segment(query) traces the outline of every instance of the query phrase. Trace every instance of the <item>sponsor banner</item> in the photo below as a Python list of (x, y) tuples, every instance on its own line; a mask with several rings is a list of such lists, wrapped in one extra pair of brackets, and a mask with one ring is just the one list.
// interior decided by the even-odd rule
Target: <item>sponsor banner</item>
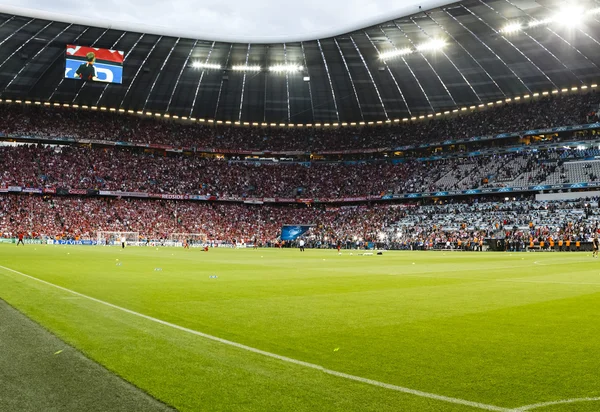
[(22, 192), (22, 187), (18, 186), (9, 186), (8, 188), (8, 192)]
[(56, 193), (56, 188), (44, 188), (43, 191), (43, 193), (54, 194)]
[(32, 193), (39, 194), (43, 193), (43, 190), (40, 188), (23, 188), (22, 192), (25, 193)]
[(89, 246), (98, 244), (97, 243), (97, 241), (91, 240), (50, 240), (49, 239), (48, 244), (61, 245), (89, 245)]
[(247, 204), (263, 204), (265, 203), (261, 200), (263, 199), (256, 198), (252, 198), (250, 199), (244, 200), (244, 203)]
[(263, 201), (267, 203), (275, 203), (277, 200), (274, 198), (263, 198)]
[(228, 196), (222, 196), (217, 199), (224, 201), (240, 202), (244, 200), (244, 199), (240, 197)]
[(149, 144), (144, 147), (160, 149), (172, 149), (175, 147), (171, 146), (162, 144)]
[(202, 195), (189, 195), (188, 199), (193, 200), (203, 201), (210, 200), (210, 196)]
[(8, 193), (9, 191), (7, 187), (0, 187), (0, 193)]
[(79, 195), (87, 195), (87, 189), (69, 189), (68, 192), (68, 194)]
[(188, 195), (174, 194), (157, 194), (159, 195), (154, 195), (152, 196), (156, 196), (162, 199), (175, 200), (184, 200), (189, 198), (189, 196)]
[(281, 240), (286, 241), (292, 241), (296, 239), (300, 236), (308, 231), (313, 225), (283, 225), (281, 235)]
[(132, 192), (110, 191), (104, 191), (100, 190), (98, 195), (111, 196), (132, 197), (146, 198), (150, 196), (148, 193), (136, 192)]
[(346, 197), (342, 199), (345, 202), (364, 201), (367, 200), (367, 197)]

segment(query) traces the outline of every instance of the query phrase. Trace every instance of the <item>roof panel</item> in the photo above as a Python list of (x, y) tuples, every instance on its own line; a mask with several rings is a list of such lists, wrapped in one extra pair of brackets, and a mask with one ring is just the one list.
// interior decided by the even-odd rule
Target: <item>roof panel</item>
[[(336, 37), (299, 43), (258, 44), (217, 42), (99, 28), (0, 13), (0, 94), (2, 98), (44, 100), (166, 113), (180, 116), (231, 121), (282, 123), (325, 123), (370, 121), (410, 117), (493, 101), (501, 98), (595, 82), (600, 79), (600, 17), (588, 16), (582, 24), (570, 29), (560, 25), (540, 26), (511, 34), (500, 33), (500, 29), (509, 22), (542, 19), (554, 14), (564, 2), (557, 0), (467, 0), (425, 12), (389, 21)], [(123, 85), (88, 83), (64, 79), (64, 46), (71, 43), (126, 51)], [(301, 71), (290, 73), (269, 72), (268, 66), (286, 63), (304, 66)], [(433, 39), (445, 39), (446, 48), (436, 51), (415, 49)], [(378, 53), (403, 48), (412, 49), (409, 55), (381, 60)], [(261, 65), (261, 71), (233, 71), (232, 65)], [(197, 63), (220, 64), (220, 69), (196, 67)]]

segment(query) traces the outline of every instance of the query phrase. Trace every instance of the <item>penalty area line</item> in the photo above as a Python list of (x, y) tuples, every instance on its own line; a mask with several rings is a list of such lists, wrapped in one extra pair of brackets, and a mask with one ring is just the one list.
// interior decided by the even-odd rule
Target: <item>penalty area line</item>
[(194, 330), (137, 312), (66, 288), (18, 271), (4, 266), (0, 266), (1, 269), (27, 278), (100, 304), (144, 319), (213, 341), (250, 352), (311, 369), (320, 371), (326, 374), (370, 385), (416, 396), (440, 401), (455, 404), (463, 405), (487, 411), (509, 412), (514, 409), (507, 408), (431, 393), (378, 381), (349, 374), (328, 369), (322, 366), (269, 352)]
[(556, 405), (576, 403), (583, 402), (587, 402), (600, 401), (600, 397), (588, 397), (586, 398), (577, 398), (546, 402), (529, 405), (524, 406), (514, 409), (514, 412), (523, 412), (540, 408), (544, 408), (550, 406)]

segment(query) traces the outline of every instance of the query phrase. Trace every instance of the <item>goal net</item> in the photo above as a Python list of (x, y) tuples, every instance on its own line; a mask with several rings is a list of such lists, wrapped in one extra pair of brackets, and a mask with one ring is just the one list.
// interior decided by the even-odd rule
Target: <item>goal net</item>
[(168, 239), (174, 244), (183, 244), (186, 240), (190, 247), (202, 245), (206, 243), (207, 238), (206, 234), (200, 233), (172, 233)]
[(97, 244), (110, 246), (111, 245), (120, 245), (123, 237), (125, 238), (127, 245), (138, 245), (139, 241), (139, 232), (112, 231), (97, 231)]

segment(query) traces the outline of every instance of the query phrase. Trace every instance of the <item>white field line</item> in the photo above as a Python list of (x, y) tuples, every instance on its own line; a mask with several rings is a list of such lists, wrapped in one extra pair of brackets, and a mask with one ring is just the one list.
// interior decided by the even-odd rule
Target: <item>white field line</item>
[(440, 395), (386, 383), (340, 372), (328, 369), (322, 366), (279, 355), (207, 334), (184, 327), (134, 311), (113, 304), (69, 289), (0, 265), (0, 268), (5, 270), (69, 293), (121, 311), (169, 327), (214, 341), (244, 350), (293, 364), (320, 371), (329, 375), (335, 376), (358, 382), (413, 395), (416, 396), (440, 401), (450, 403), (463, 405), (483, 410), (503, 412), (511, 412), (512, 409)]
[(529, 405), (524, 406), (514, 409), (514, 412), (522, 412), (554, 405), (566, 404), (582, 402), (600, 401), (600, 397), (588, 397), (586, 398), (578, 398), (546, 402)]

